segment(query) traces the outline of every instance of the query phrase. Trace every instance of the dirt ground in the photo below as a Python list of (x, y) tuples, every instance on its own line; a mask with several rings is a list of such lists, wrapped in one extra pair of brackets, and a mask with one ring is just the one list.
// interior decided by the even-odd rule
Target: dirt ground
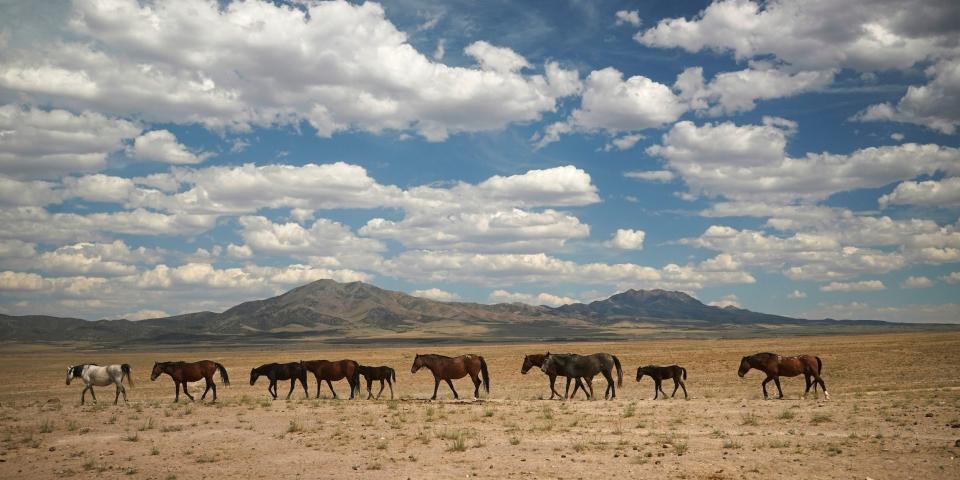
[[(0, 345), (0, 478), (123, 478), (176, 479), (245, 477), (304, 478), (676, 478), (699, 479), (772, 478), (960, 478), (960, 336), (960, 332), (729, 340), (684, 340), (652, 342), (361, 348), (315, 346), (149, 351), (88, 350)], [(327, 390), (315, 401), (316, 386), (309, 377), (310, 400), (298, 389), (290, 401), (269, 401), (265, 381), (249, 386), (249, 370), (262, 362), (352, 358), (366, 364), (394, 366), (398, 373), (397, 401), (381, 400), (332, 400)], [(624, 384), (615, 401), (548, 401), (547, 378), (537, 370), (520, 375), (523, 354), (546, 351), (611, 352), (624, 363)], [(741, 356), (759, 351), (818, 354), (824, 361), (823, 375), (833, 399), (802, 399), (803, 377), (784, 380), (785, 400), (763, 401), (760, 388), (761, 374), (754, 371), (741, 380), (735, 374)], [(433, 384), (430, 372), (409, 373), (414, 353), (481, 353), (489, 363), (493, 390), (480, 401), (453, 401), (449, 389), (441, 384), (440, 401), (429, 402)], [(173, 402), (173, 384), (166, 375), (151, 383), (148, 375), (154, 360), (217, 360), (228, 367), (233, 386), (219, 389), (218, 403)], [(64, 385), (68, 364), (130, 362), (135, 376), (129, 404), (113, 406), (113, 387), (97, 388), (99, 404), (79, 405), (81, 384)], [(679, 363), (688, 368), (690, 399), (654, 400), (651, 379), (634, 382), (637, 366)], [(469, 397), (473, 387), (467, 379), (455, 383), (462, 397)], [(335, 386), (343, 399), (349, 393), (345, 381)], [(594, 385), (601, 395), (606, 383), (599, 376)], [(190, 390), (199, 395), (203, 384), (193, 384)], [(284, 396), (290, 383), (282, 382), (279, 389)]]

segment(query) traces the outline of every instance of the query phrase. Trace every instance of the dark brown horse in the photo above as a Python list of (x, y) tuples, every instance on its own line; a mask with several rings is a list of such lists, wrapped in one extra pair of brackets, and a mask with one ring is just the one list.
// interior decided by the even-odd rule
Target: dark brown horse
[[(521, 369), (521, 374), (527, 374), (531, 368), (536, 367), (542, 369), (543, 363), (546, 357), (551, 354), (548, 352), (545, 354), (533, 354), (525, 356)], [(560, 399), (566, 398), (555, 391), (555, 381), (558, 376), (562, 376), (566, 377), (566, 392), (569, 392), (569, 387), (571, 379), (561, 372), (552, 371), (544, 373), (549, 377), (549, 384), (551, 392), (550, 400), (555, 396)], [(588, 395), (586, 389), (582, 383), (581, 379), (578, 377), (575, 379), (577, 384), (574, 391), (575, 393), (578, 388), (582, 388), (585, 395)], [(562, 354), (565, 355), (573, 355), (571, 354)]]
[(764, 399), (769, 399), (766, 384), (772, 380), (774, 381), (778, 391), (778, 398), (783, 398), (779, 377), (782, 376), (791, 377), (803, 374), (806, 382), (806, 389), (803, 395), (804, 399), (812, 386), (816, 395), (816, 385), (820, 384), (827, 399), (829, 399), (829, 394), (823, 381), (820, 376), (822, 369), (822, 361), (818, 356), (804, 355), (785, 357), (771, 353), (758, 353), (753, 355), (743, 357), (738, 370), (739, 377), (743, 378), (751, 368), (759, 370), (765, 373), (766, 377), (762, 384)]
[[(596, 353), (589, 355), (583, 355), (570, 354), (566, 355), (548, 354), (544, 360), (541, 370), (548, 374), (553, 373), (571, 378), (580, 377), (584, 379), (590, 390), (588, 398), (592, 398), (594, 393), (592, 386), (593, 377), (598, 374), (603, 375), (607, 382), (607, 388), (605, 392), (605, 398), (614, 399), (616, 395), (615, 383), (612, 376), (612, 371), (616, 367), (617, 375), (616, 386), (622, 386), (622, 370), (620, 361), (616, 356), (606, 353)], [(572, 396), (576, 395), (577, 388), (576, 386)]]
[(252, 387), (260, 376), (265, 376), (269, 379), (268, 391), (275, 401), (278, 397), (277, 388), (277, 384), (278, 380), (291, 380), (290, 389), (286, 398), (289, 400), (295, 387), (297, 381), (299, 380), (303, 388), (306, 398), (309, 398), (307, 388), (306, 375), (306, 371), (301, 363), (297, 362), (280, 364), (276, 363), (265, 364), (251, 370), (250, 381)]
[(384, 389), (384, 382), (389, 383), (391, 401), (394, 397), (392, 385), (396, 380), (395, 371), (391, 367), (385, 366), (374, 367), (360, 365), (359, 370), (360, 374), (365, 378), (368, 392), (368, 400), (372, 398), (372, 384), (374, 380), (379, 380), (380, 384), (380, 390), (375, 398), (379, 399)]
[(347, 379), (350, 389), (350, 399), (354, 398), (355, 392), (359, 392), (360, 387), (359, 378), (359, 363), (355, 361), (344, 359), (345, 360), (333, 361), (321, 360), (301, 361), (301, 363), (307, 371), (312, 372), (315, 376), (317, 387), (317, 393), (315, 398), (319, 398), (320, 392), (321, 382), (326, 381), (334, 399), (338, 398), (332, 386), (332, 381), (338, 381), (343, 379)]
[(420, 368), (426, 367), (433, 373), (435, 381), (435, 387), (431, 400), (436, 400), (438, 387), (441, 380), (445, 380), (453, 393), (455, 399), (459, 398), (452, 381), (470, 375), (475, 387), (474, 397), (479, 399), (479, 389), (482, 382), (488, 394), (490, 390), (490, 380), (486, 362), (482, 356), (470, 354), (452, 357), (435, 354), (417, 354), (411, 368), (411, 373), (415, 374)]
[(187, 383), (205, 379), (206, 385), (201, 401), (212, 388), (214, 402), (217, 398), (216, 386), (213, 380), (214, 373), (219, 372), (222, 381), (225, 386), (229, 386), (229, 379), (226, 368), (219, 363), (207, 360), (189, 363), (181, 361), (171, 362), (155, 362), (151, 375), (151, 381), (155, 381), (161, 374), (168, 374), (175, 383), (176, 393), (174, 402), (178, 402), (181, 384), (184, 393), (192, 402), (195, 398), (189, 393)]
[(654, 380), (655, 394), (654, 401), (658, 398), (659, 393), (663, 393), (666, 398), (666, 394), (662, 389), (662, 380), (672, 378), (675, 384), (675, 388), (670, 397), (673, 398), (678, 388), (682, 387), (685, 399), (689, 398), (683, 380), (687, 379), (687, 373), (686, 369), (677, 365), (673, 365), (664, 367), (660, 366), (649, 365), (637, 368), (636, 382), (640, 382), (644, 375), (650, 376)]

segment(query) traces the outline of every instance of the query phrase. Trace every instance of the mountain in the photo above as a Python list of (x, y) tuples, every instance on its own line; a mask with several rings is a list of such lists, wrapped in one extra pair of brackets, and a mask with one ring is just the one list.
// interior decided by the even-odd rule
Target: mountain
[(554, 308), (515, 303), (491, 305), (461, 302), (441, 302), (383, 289), (362, 282), (340, 283), (330, 280), (319, 280), (272, 298), (241, 303), (221, 313), (201, 312), (140, 321), (118, 320), (87, 321), (82, 319), (41, 316), (0, 316), (0, 342), (40, 343), (45, 342), (75, 342), (105, 344), (267, 343), (293, 339), (337, 343), (367, 342), (384, 343), (614, 339), (673, 336), (678, 337), (744, 336), (915, 329), (920, 328), (955, 328), (950, 326), (910, 325), (871, 321), (805, 320), (754, 312), (738, 308), (709, 306), (682, 292), (659, 290), (629, 290), (589, 304), (575, 303)]

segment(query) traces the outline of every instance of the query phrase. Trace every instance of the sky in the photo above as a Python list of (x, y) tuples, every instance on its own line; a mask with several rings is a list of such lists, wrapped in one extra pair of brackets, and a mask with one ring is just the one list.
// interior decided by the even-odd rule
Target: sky
[(818, 0), (643, 2), (599, 1), (468, 1), (300, 2), (177, 0), (85, 0), (44, 2), (0, 0), (0, 314), (140, 319), (226, 308), (243, 301), (269, 297), (318, 279), (366, 282), (436, 300), (557, 305), (597, 300), (627, 289), (681, 289), (710, 304), (800, 317), (960, 323), (960, 4), (954, 1)]

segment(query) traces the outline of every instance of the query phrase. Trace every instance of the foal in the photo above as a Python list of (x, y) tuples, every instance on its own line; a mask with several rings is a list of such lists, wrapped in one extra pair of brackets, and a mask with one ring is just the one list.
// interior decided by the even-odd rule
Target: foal
[(133, 386), (131, 374), (131, 368), (129, 364), (101, 366), (94, 364), (83, 364), (68, 367), (66, 379), (66, 384), (69, 386), (73, 378), (80, 378), (84, 382), (85, 386), (81, 394), (81, 405), (85, 404), (85, 393), (89, 390), (95, 403), (97, 401), (93, 388), (95, 386), (106, 386), (112, 384), (116, 384), (115, 406), (118, 402), (119, 397), (122, 393), (125, 403), (127, 402), (127, 396), (125, 388), (122, 383), (124, 376), (127, 380), (129, 385)]
[(288, 401), (295, 387), (297, 380), (299, 380), (303, 388), (306, 398), (309, 398), (306, 382), (306, 372), (301, 363), (297, 362), (279, 364), (275, 363), (265, 364), (251, 370), (250, 383), (252, 387), (260, 376), (265, 376), (269, 379), (268, 391), (272, 396), (275, 401), (278, 397), (277, 390), (277, 380), (291, 380), (290, 389), (286, 398)]
[(683, 389), (685, 399), (689, 399), (687, 393), (683, 380), (687, 379), (687, 373), (686, 369), (677, 365), (673, 365), (664, 367), (651, 365), (638, 368), (637, 372), (636, 381), (639, 383), (644, 375), (650, 376), (654, 380), (655, 392), (654, 401), (658, 398), (659, 393), (663, 393), (666, 398), (666, 394), (662, 389), (662, 380), (672, 378), (675, 384), (675, 388), (670, 396), (672, 399), (679, 387)]
[(379, 380), (380, 384), (380, 389), (376, 398), (379, 399), (384, 389), (384, 382), (388, 383), (390, 390), (390, 395), (391, 401), (394, 397), (392, 383), (396, 381), (395, 372), (391, 367), (385, 366), (374, 367), (359, 365), (359, 373), (365, 377), (368, 393), (368, 400), (372, 398), (372, 384), (374, 380)]

